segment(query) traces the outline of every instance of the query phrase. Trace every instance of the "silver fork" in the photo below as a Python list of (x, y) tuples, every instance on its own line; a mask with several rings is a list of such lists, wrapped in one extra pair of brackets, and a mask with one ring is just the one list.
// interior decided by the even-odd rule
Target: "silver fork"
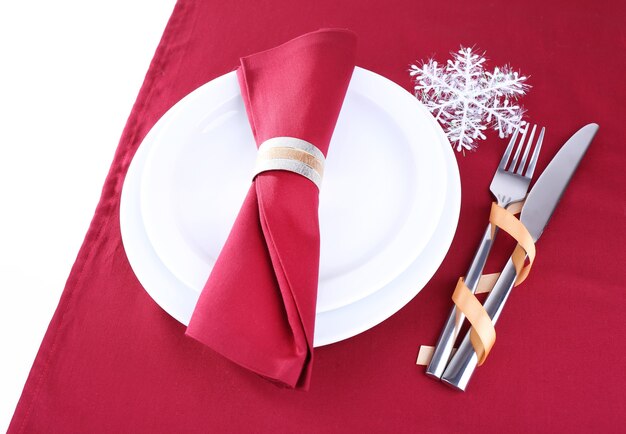
[[(490, 190), (498, 205), (505, 208), (513, 203), (521, 201), (525, 198), (535, 169), (545, 132), (545, 128), (541, 128), (538, 139), (527, 167), (526, 162), (532, 146), (537, 127), (535, 124), (526, 140), (531, 125), (527, 125), (511, 159), (511, 155), (519, 134), (519, 127), (513, 134), (501, 160), (490, 186)], [(429, 364), (426, 370), (426, 374), (435, 378), (440, 379), (452, 353), (454, 344), (464, 320), (464, 315), (453, 307), (440, 336)], [(497, 228), (492, 232), (490, 225), (488, 225), (469, 269), (465, 277), (465, 283), (471, 291), (475, 292), (481, 275), (497, 232)]]

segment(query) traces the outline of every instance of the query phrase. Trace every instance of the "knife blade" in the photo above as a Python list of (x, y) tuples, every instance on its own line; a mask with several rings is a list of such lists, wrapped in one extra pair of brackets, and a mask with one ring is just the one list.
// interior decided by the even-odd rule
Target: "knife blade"
[[(565, 143), (551, 161), (538, 179), (528, 195), (521, 214), (520, 219), (529, 232), (535, 242), (539, 239), (545, 228), (579, 164), (600, 127), (592, 123), (581, 128)], [(457, 389), (464, 391), (478, 363), (478, 359), (470, 340), (468, 331), (459, 348), (448, 364), (441, 379), (445, 383)], [(495, 325), (512, 289), (517, 273), (511, 260), (509, 259), (491, 292), (484, 303), (484, 307)]]

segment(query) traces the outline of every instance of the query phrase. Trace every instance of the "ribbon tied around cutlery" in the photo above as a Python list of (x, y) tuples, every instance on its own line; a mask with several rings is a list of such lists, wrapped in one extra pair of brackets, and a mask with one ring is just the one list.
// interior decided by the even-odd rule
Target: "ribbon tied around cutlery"
[[(493, 236), (496, 226), (507, 233), (518, 242), (511, 256), (517, 275), (514, 286), (521, 284), (528, 275), (536, 255), (536, 250), (534, 240), (526, 228), (515, 215), (521, 212), (523, 202), (510, 205), (507, 210), (493, 202), (489, 219)], [(465, 284), (462, 276), (457, 283), (452, 299), (457, 308), (457, 315), (464, 314), (467, 318), (471, 325), (470, 338), (473, 347), (478, 357), (478, 366), (483, 364), (495, 342), (496, 337), (495, 328), (491, 319), (474, 293)], [(476, 291), (477, 294), (491, 291), (500, 273), (491, 273), (493, 274), (482, 275)], [(422, 346), (419, 352), (417, 364), (428, 365), (434, 347)], [(525, 262), (528, 256), (528, 263)]]
[[(480, 302), (465, 284), (463, 278), (460, 278), (453, 294), (452, 299), (458, 310), (466, 316), (471, 325), (470, 339), (478, 358), (478, 366), (483, 364), (495, 342), (496, 337), (495, 328), (491, 319)], [(493, 203), (491, 208), (490, 221), (493, 233), (497, 227), (509, 234), (516, 240), (517, 244), (511, 258), (517, 273), (517, 277), (513, 286), (517, 286), (525, 280), (528, 275), (536, 254), (534, 241), (526, 228), (512, 212)], [(528, 265), (525, 261), (527, 255), (529, 259)]]

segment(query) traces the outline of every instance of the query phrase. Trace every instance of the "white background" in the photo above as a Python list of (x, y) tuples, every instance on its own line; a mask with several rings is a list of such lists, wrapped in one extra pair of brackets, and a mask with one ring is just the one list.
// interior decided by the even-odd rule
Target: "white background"
[(0, 430), (6, 431), (31, 366), (95, 210), (105, 178), (122, 131), (175, 2), (171, 0), (110, 0), (106, 2), (89, 2), (73, 0), (0, 1)]

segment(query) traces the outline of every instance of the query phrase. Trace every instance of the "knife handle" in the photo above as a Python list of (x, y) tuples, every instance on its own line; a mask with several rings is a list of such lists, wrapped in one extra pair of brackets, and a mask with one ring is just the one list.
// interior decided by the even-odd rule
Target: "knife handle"
[[(464, 391), (478, 363), (478, 359), (470, 340), (470, 332), (468, 331), (457, 351), (451, 359), (441, 378), (443, 382), (459, 390)], [(515, 267), (511, 259), (509, 259), (498, 279), (494, 287), (484, 303), (484, 307), (495, 326), (499, 317), (513, 287), (517, 274)]]
[[(464, 321), (465, 317), (460, 311), (457, 318), (457, 308), (453, 305), (444, 327), (438, 340), (431, 359), (426, 369), (426, 374), (436, 379), (440, 379), (444, 371), (452, 353), (454, 344)], [(471, 292), (475, 292), (498, 229), (497, 226), (492, 234), (491, 225), (488, 225), (482, 238), (469, 269), (465, 277), (464, 282)]]

